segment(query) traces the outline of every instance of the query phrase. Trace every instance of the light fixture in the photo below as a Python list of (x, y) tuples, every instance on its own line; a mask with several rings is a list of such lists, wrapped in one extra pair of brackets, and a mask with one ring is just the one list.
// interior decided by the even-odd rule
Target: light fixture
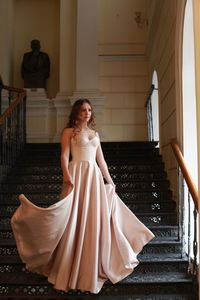
[(145, 25), (147, 26), (148, 25), (148, 21), (147, 18), (145, 18), (143, 13), (140, 11), (136, 11), (135, 14), (135, 18), (134, 18), (137, 24), (137, 26), (141, 28)]

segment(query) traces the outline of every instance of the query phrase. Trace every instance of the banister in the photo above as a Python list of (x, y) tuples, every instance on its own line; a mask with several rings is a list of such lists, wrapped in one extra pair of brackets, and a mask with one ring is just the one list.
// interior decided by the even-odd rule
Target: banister
[[(3, 83), (0, 77), (0, 190), (3, 185), (6, 177), (22, 151), (26, 142), (26, 90), (18, 88), (8, 86), (3, 84)], [(1, 94), (2, 90), (6, 91), (5, 98), (7, 93), (8, 101), (4, 101), (8, 106), (1, 115), (1, 108), (2, 104), (1, 99)]]
[(12, 102), (8, 108), (6, 109), (2, 115), (0, 115), (0, 124), (2, 123), (11, 112), (18, 104), (26, 95), (26, 91), (22, 89), (17, 89), (15, 90), (20, 90), (20, 93), (16, 100)]
[(181, 151), (176, 141), (176, 139), (172, 139), (171, 141), (171, 145), (176, 158), (179, 165), (182, 171), (183, 176), (188, 186), (188, 189), (192, 197), (196, 209), (198, 212), (198, 192), (195, 183), (194, 183), (188, 170), (183, 156)]
[(12, 86), (3, 85), (3, 89), (4, 89), (15, 92), (20, 93), (25, 92), (25, 90), (21, 88), (11, 87)]

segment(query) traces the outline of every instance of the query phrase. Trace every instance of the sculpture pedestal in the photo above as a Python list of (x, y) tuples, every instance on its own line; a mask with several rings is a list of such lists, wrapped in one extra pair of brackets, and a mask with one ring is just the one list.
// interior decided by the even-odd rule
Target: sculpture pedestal
[(59, 92), (54, 100), (54, 103), (56, 111), (56, 133), (54, 137), (54, 142), (60, 142), (60, 139), (62, 131), (67, 125), (68, 120), (71, 109), (71, 105), (69, 100), (69, 96), (65, 93)]
[(39, 89), (26, 89), (27, 93), (27, 111), (26, 115), (27, 133), (27, 143), (44, 143), (53, 142), (56, 129), (56, 113), (53, 99), (48, 99), (46, 95), (46, 91), (40, 87)]

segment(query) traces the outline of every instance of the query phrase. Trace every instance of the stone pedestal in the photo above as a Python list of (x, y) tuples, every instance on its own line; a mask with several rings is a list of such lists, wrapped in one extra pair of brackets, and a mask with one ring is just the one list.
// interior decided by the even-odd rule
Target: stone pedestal
[(56, 113), (53, 99), (47, 99), (46, 93), (44, 89), (27, 89), (27, 112), (26, 116), (27, 132), (27, 142), (32, 143), (40, 143), (45, 142), (43, 143), (53, 142), (56, 129)]
[(56, 111), (56, 133), (54, 137), (54, 142), (60, 142), (60, 137), (63, 129), (67, 126), (69, 116), (71, 109), (71, 105), (68, 96), (65, 95), (65, 93), (59, 93), (54, 101), (54, 103)]

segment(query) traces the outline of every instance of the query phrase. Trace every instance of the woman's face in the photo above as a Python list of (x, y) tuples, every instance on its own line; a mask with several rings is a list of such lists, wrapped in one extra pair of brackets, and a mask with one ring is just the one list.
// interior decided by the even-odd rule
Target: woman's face
[(83, 103), (80, 109), (80, 111), (78, 115), (78, 120), (81, 122), (89, 122), (90, 118), (91, 118), (92, 112), (91, 106), (87, 103)]

